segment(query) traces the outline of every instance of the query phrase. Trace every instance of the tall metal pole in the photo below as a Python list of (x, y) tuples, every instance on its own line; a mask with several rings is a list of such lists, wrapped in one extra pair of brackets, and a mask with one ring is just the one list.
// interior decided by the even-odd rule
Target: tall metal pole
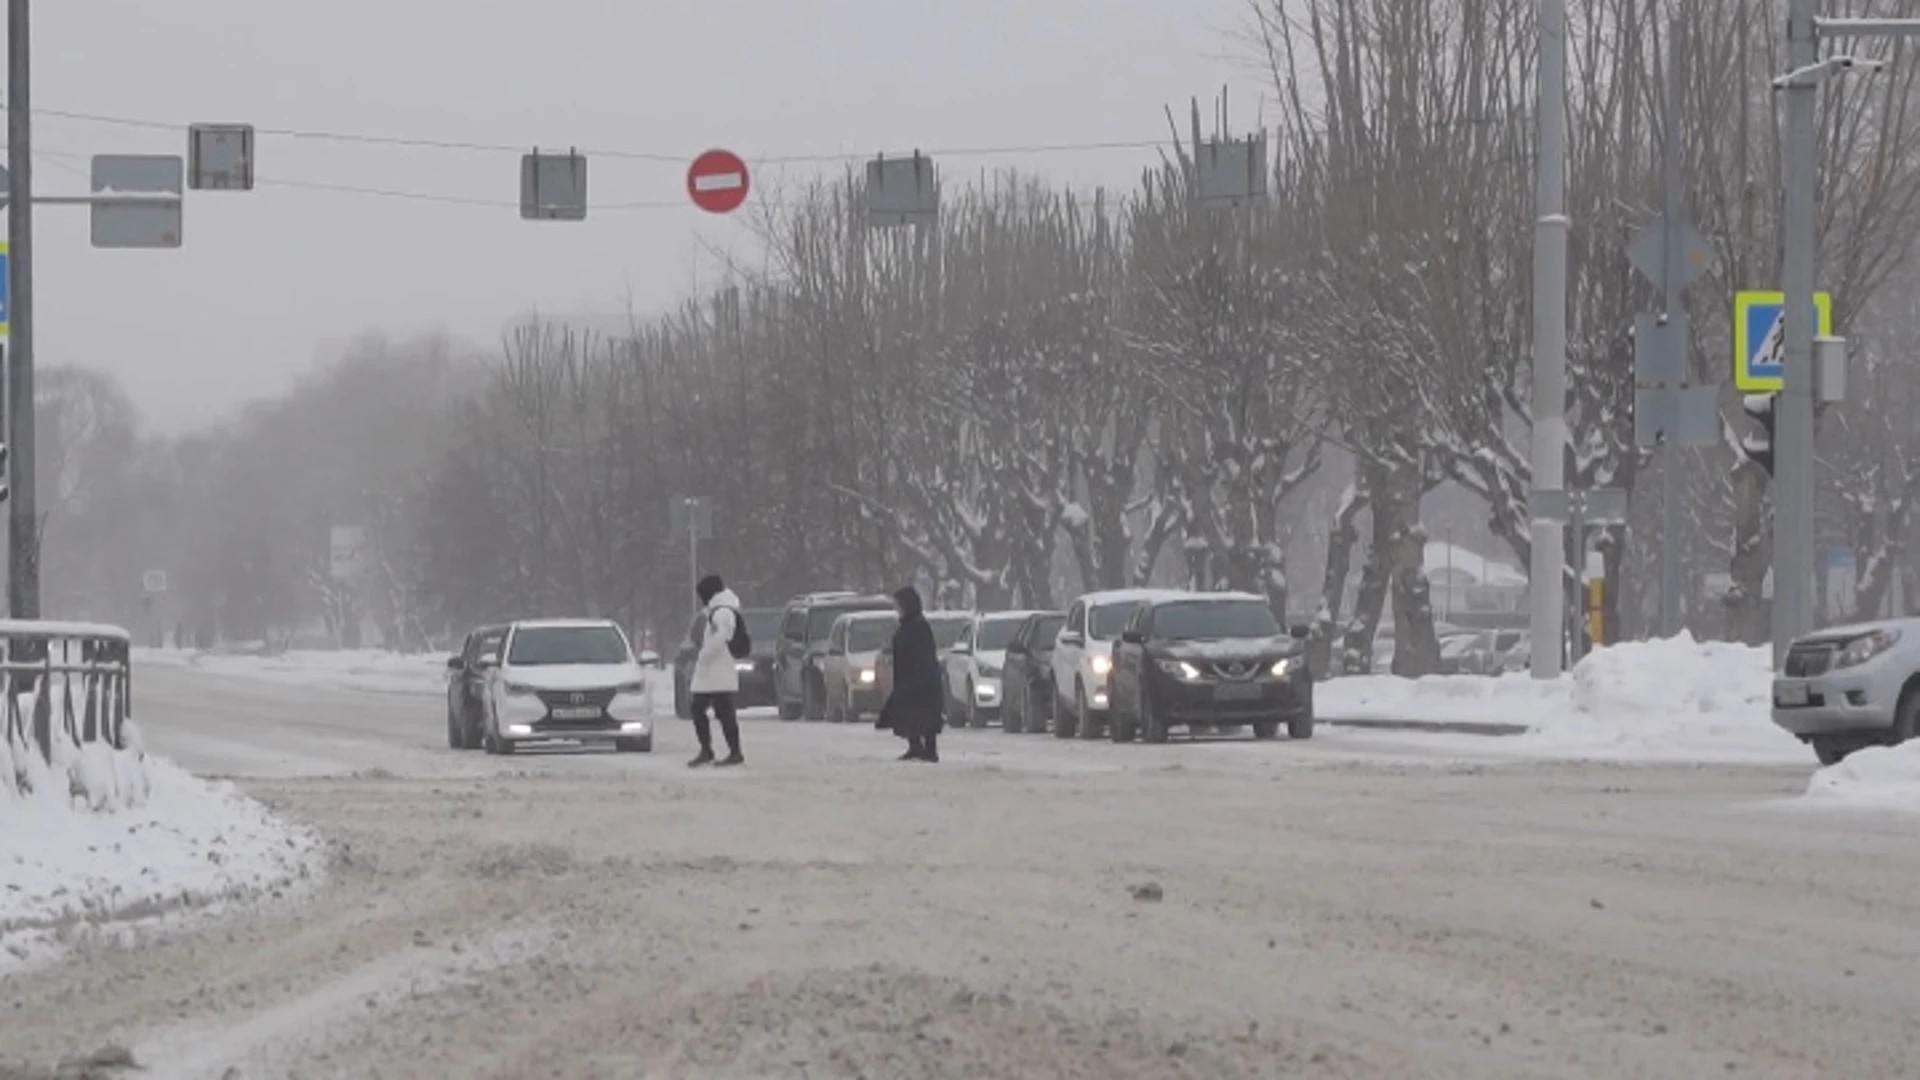
[(40, 561), (35, 478), (35, 405), (33, 340), (30, 31), (30, 0), (8, 0), (8, 205), (10, 320), (7, 379), (8, 440), (11, 450), (11, 488), (8, 525), (9, 549), (8, 605), (12, 618), (33, 619), (40, 618)]
[[(1664, 317), (1671, 326), (1681, 313), (1683, 239), (1682, 132), (1684, 109), (1684, 67), (1686, 60), (1686, 25), (1678, 13), (1669, 20), (1668, 78), (1662, 148), (1663, 259), (1662, 276)], [(1661, 637), (1672, 637), (1680, 633), (1682, 582), (1680, 495), (1684, 457), (1680, 441), (1669, 434), (1662, 444), (1661, 527), (1661, 558), (1659, 604)], [(1681, 356), (1676, 387), (1686, 385), (1686, 342), (1678, 341)]]
[[(1771, 626), (1776, 668), (1793, 638), (1812, 630), (1814, 433), (1812, 382), (1813, 299), (1816, 246), (1814, 227), (1815, 175), (1815, 116), (1817, 79), (1794, 79), (1786, 86), (1785, 187), (1782, 227), (1783, 273), (1784, 389), (1776, 398), (1773, 497), (1773, 600)], [(1813, 0), (1788, 0), (1788, 69), (1803, 70), (1817, 62)]]
[(700, 578), (698, 557), (699, 541), (699, 530), (695, 512), (695, 500), (690, 498), (684, 502), (688, 531), (690, 585), (696, 597), (696, 607), (698, 607), (698, 587)]
[[(1533, 274), (1533, 308), (1532, 487), (1537, 491), (1565, 491), (1565, 449), (1568, 440), (1565, 415), (1566, 373), (1567, 242), (1570, 222), (1565, 213), (1566, 0), (1538, 0), (1539, 69), (1537, 95), (1538, 130), (1535, 246)], [(1554, 679), (1562, 673), (1566, 561), (1562, 523), (1541, 518), (1536, 510), (1530, 525), (1530, 580), (1531, 670), (1536, 679)]]

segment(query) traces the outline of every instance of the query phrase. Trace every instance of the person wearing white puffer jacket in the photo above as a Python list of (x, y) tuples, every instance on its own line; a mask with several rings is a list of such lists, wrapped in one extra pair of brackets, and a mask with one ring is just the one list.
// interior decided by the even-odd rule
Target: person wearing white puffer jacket
[[(696, 592), (705, 613), (696, 630), (698, 651), (689, 682), (690, 710), (700, 748), (690, 767), (712, 764), (727, 766), (743, 764), (735, 699), (740, 687), (737, 662), (730, 645), (740, 624), (740, 600), (717, 575), (707, 575), (698, 582)], [(709, 712), (718, 718), (730, 752), (726, 759), (714, 759)]]

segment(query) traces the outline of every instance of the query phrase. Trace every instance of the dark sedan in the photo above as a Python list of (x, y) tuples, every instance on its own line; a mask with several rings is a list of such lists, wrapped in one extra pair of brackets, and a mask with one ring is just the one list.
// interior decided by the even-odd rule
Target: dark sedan
[(1064, 611), (1030, 614), (1022, 623), (1007, 646), (1002, 676), (1003, 732), (1013, 734), (1028, 732), (1041, 733), (1048, 731), (1055, 694), (1052, 681), (1051, 658), (1055, 641), (1065, 622)]
[[(742, 613), (753, 646), (750, 657), (736, 662), (740, 677), (740, 691), (735, 700), (737, 708), (773, 707), (776, 703), (774, 668), (781, 615), (780, 609), (744, 609)], [(676, 715), (682, 719), (690, 719), (690, 680), (697, 649), (693, 636), (703, 617), (703, 613), (695, 616), (674, 657), (674, 706)]]
[(1284, 722), (1292, 739), (1310, 738), (1314, 728), (1312, 684), (1304, 653), (1305, 626), (1286, 634), (1264, 598), (1239, 594), (1194, 594), (1182, 598), (1154, 600), (1140, 606), (1115, 646), (1110, 688), (1112, 741), (1166, 742), (1172, 727), (1226, 727), (1251, 724), (1258, 739), (1273, 739)]

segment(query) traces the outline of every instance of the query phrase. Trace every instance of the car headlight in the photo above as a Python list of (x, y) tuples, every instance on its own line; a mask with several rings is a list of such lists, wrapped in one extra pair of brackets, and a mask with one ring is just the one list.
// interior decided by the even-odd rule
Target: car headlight
[(1865, 663), (1891, 648), (1901, 639), (1899, 630), (1877, 630), (1852, 640), (1841, 650), (1835, 660), (1834, 666), (1838, 668), (1857, 666)]
[(740, 660), (736, 662), (736, 671), (744, 673), (753, 671), (755, 668), (755, 662), (748, 660)]
[(536, 691), (531, 686), (509, 682), (504, 685), (504, 691), (509, 696), (520, 697), (533, 695)]
[(1189, 662), (1181, 660), (1169, 660), (1163, 659), (1158, 662), (1161, 669), (1170, 676), (1188, 681), (1198, 680), (1202, 674), (1197, 667)]
[(1112, 665), (1111, 657), (1107, 655), (1096, 655), (1090, 658), (1090, 668), (1095, 675), (1104, 676), (1110, 673)]
[(1284, 657), (1274, 663), (1270, 669), (1270, 673), (1273, 677), (1284, 678), (1289, 677), (1300, 670), (1304, 664), (1303, 657)]
[(870, 685), (876, 681), (876, 671), (871, 668), (860, 669), (857, 675), (857, 679), (861, 684)]

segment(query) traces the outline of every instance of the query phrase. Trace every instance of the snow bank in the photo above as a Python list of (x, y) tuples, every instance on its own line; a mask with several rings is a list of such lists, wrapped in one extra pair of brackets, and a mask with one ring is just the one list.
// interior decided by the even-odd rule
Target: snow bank
[[(49, 956), (85, 929), (284, 888), (312, 876), (322, 850), (312, 833), (288, 825), (230, 787), (203, 782), (168, 762), (146, 755), (138, 726), (130, 720), (123, 725), (123, 749), (100, 742), (77, 743), (56, 710), (51, 762), (28, 742), (0, 737), (0, 970)], [(34, 694), (21, 694), (21, 716), (33, 716)], [(58, 675), (49, 680), (60, 694)]]
[(1896, 747), (1868, 747), (1851, 753), (1841, 763), (1818, 770), (1809, 782), (1806, 798), (1817, 803), (1843, 807), (1920, 812), (1920, 743), (1909, 742)]
[(447, 654), (399, 654), (370, 650), (295, 650), (273, 655), (255, 655), (159, 649), (135, 649), (135, 663), (194, 669), (212, 674), (279, 683), (384, 694), (441, 696), (445, 691)]
[(1523, 672), (1502, 677), (1434, 676), (1413, 680), (1389, 676), (1359, 676), (1332, 680), (1316, 687), (1316, 711), (1325, 718), (1509, 724), (1528, 728), (1525, 734), (1493, 740), (1475, 739), (1476, 749), (1512, 752), (1528, 756), (1659, 761), (1712, 761), (1805, 762), (1809, 751), (1770, 721), (1771, 658), (1769, 649), (1717, 642), (1698, 642), (1685, 634), (1673, 639), (1619, 644), (1598, 649), (1559, 680), (1540, 681)]
[(0, 749), (0, 769), (8, 781), (0, 794), (0, 969), (48, 957), (85, 928), (108, 922), (147, 917), (287, 888), (314, 875), (322, 850), (311, 832), (288, 825), (228, 785), (203, 782), (170, 763), (144, 754), (136, 725), (127, 724), (125, 750), (60, 740), (51, 766), (36, 751), (20, 745)]

